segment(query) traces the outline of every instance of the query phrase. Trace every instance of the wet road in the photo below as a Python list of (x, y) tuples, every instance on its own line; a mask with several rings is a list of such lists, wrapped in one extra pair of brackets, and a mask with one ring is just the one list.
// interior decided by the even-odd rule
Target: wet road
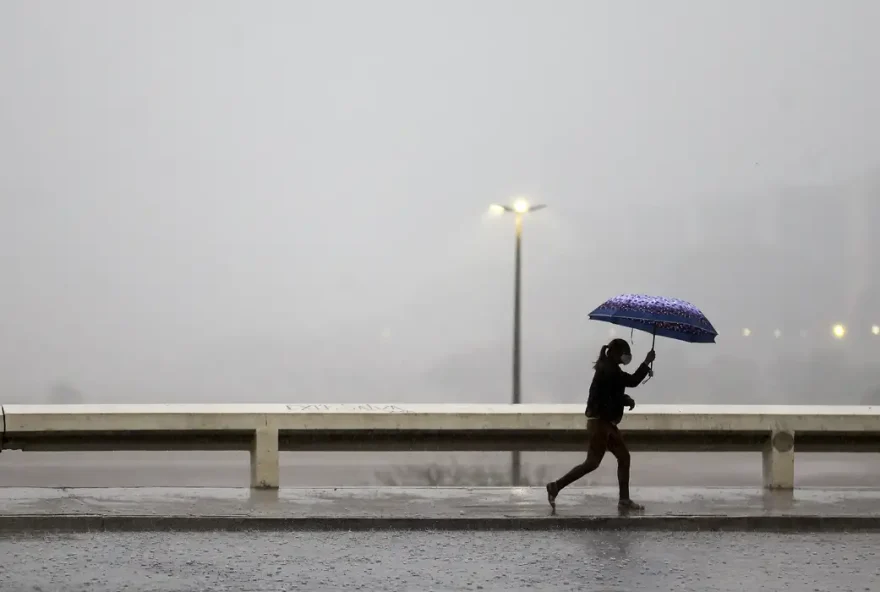
[[(557, 498), (557, 514), (552, 516), (543, 487), (336, 487), (332, 488), (289, 488), (271, 491), (225, 488), (94, 488), (90, 489), (0, 488), (0, 528), (11, 523), (27, 530), (36, 516), (62, 518), (53, 522), (70, 524), (66, 518), (77, 517), (82, 531), (101, 529), (102, 517), (116, 529), (127, 523), (126, 517), (142, 517), (155, 526), (157, 517), (176, 517), (178, 529), (195, 524), (198, 530), (220, 530), (224, 524), (240, 530), (239, 518), (254, 518), (276, 523), (279, 529), (295, 529), (316, 522), (322, 529), (332, 522), (350, 530), (353, 520), (367, 527), (376, 520), (399, 519), (417, 529), (431, 528), (434, 524), (471, 522), (470, 528), (484, 528), (478, 524), (527, 520), (550, 523), (541, 528), (565, 527), (583, 517), (617, 517), (617, 487), (568, 488)], [(646, 508), (638, 517), (689, 517), (710, 529), (715, 517), (849, 517), (875, 523), (880, 514), (880, 490), (851, 488), (770, 492), (758, 489), (640, 487), (633, 491)]]
[(579, 590), (614, 591), (675, 590), (700, 592), (809, 591), (873, 591), (880, 576), (880, 534), (773, 535), (763, 534), (596, 532), (518, 533), (377, 532), (345, 533), (157, 533), (123, 534), (103, 533), (63, 536), (29, 536), (0, 539), (0, 590), (11, 592), (118, 592), (122, 590), (149, 590), (155, 592), (267, 592), (299, 590), (441, 591), (450, 590)]

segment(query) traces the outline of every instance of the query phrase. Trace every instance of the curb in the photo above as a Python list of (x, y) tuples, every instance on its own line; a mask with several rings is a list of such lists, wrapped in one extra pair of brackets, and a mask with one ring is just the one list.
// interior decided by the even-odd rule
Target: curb
[(445, 518), (409, 517), (268, 517), (226, 515), (212, 516), (87, 515), (44, 515), (0, 515), (0, 533), (79, 532), (221, 531), (230, 532), (253, 531), (343, 531), (402, 530), (485, 531), (611, 530), (656, 531), (839, 532), (863, 531), (880, 532), (880, 515), (862, 516), (817, 516), (813, 515), (739, 516), (696, 515), (606, 517), (602, 516), (568, 517), (483, 517), (479, 518), (451, 517)]

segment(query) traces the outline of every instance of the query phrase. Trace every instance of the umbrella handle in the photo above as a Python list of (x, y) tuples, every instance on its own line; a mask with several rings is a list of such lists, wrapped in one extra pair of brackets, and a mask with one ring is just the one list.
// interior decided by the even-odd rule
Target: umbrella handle
[[(649, 365), (650, 370), (648, 375), (645, 380), (640, 384), (645, 385), (653, 376), (653, 360)], [(656, 323), (653, 328), (652, 335), (652, 351), (654, 350), (656, 338)]]

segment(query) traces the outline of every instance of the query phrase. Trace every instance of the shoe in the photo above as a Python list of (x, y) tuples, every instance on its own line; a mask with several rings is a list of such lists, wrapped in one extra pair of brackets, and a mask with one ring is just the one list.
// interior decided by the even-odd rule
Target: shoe
[(645, 510), (644, 506), (636, 503), (630, 499), (621, 499), (618, 504), (618, 508), (621, 510), (629, 510), (636, 511)]
[(551, 482), (546, 484), (546, 489), (549, 503), (553, 512), (555, 513), (556, 507), (556, 498), (558, 494), (558, 487), (555, 482)]

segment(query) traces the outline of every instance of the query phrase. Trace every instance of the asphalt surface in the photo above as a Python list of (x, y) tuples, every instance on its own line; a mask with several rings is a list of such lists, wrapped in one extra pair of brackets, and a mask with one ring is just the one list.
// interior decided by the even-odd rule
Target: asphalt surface
[(499, 488), (382, 487), (378, 488), (322, 488), (257, 491), (246, 489), (176, 488), (79, 489), (40, 489), (0, 488), (0, 532), (66, 529), (72, 531), (119, 530), (279, 530), (455, 529), (591, 529), (608, 528), (700, 530), (711, 529), (746, 530), (880, 530), (880, 489), (798, 490), (794, 492), (769, 492), (756, 489), (670, 488), (640, 488), (634, 492), (646, 507), (643, 512), (621, 514), (617, 507), (617, 490), (608, 487), (570, 488), (559, 494), (556, 515), (551, 512), (543, 488)]
[[(591, 478), (560, 496), (558, 517), (552, 517), (540, 489), (516, 488), (485, 489), (338, 487), (344, 485), (375, 485), (388, 481), (421, 486), (433, 478), (452, 485), (503, 478), (509, 455), (432, 455), (290, 454), (282, 456), (282, 485), (325, 487), (261, 492), (248, 491), (248, 455), (219, 453), (164, 454), (160, 453), (6, 453), (0, 454), (0, 518), (23, 519), (18, 528), (0, 529), (0, 587), (3, 592), (94, 592), (130, 590), (161, 592), (333, 590), (583, 590), (624, 592), (649, 590), (718, 591), (875, 591), (880, 580), (880, 534), (855, 532), (771, 533), (568, 529), (566, 525), (585, 517), (615, 517), (614, 462), (605, 463)], [(797, 489), (791, 493), (770, 493), (760, 490), (760, 454), (634, 454), (633, 494), (648, 507), (638, 519), (689, 516), (705, 521), (717, 516), (809, 516), (878, 517), (880, 504), (880, 455), (797, 455)], [(209, 518), (306, 519), (314, 516), (335, 519), (393, 516), (446, 519), (464, 516), (539, 521), (557, 530), (501, 531), (283, 529), (241, 532), (196, 532), (211, 526)], [(30, 527), (34, 518), (92, 517), (100, 528), (113, 518), (140, 517), (148, 528), (152, 519), (171, 515), (202, 520), (202, 527), (184, 532), (41, 532)], [(579, 461), (580, 454), (524, 456), (527, 472), (557, 476)], [(454, 467), (436, 474), (429, 469), (433, 463)]]
[(880, 534), (796, 534), (608, 532), (555, 531), (551, 532), (512, 532), (200, 533), (100, 533), (65, 535), (0, 535), (0, 590), (7, 592), (119, 592), (125, 590), (160, 592), (288, 592), (292, 590), (439, 591), (480, 590), (516, 592), (529, 590), (631, 592), (639, 591), (726, 592), (784, 591), (811, 592), (874, 592), (880, 579)]

